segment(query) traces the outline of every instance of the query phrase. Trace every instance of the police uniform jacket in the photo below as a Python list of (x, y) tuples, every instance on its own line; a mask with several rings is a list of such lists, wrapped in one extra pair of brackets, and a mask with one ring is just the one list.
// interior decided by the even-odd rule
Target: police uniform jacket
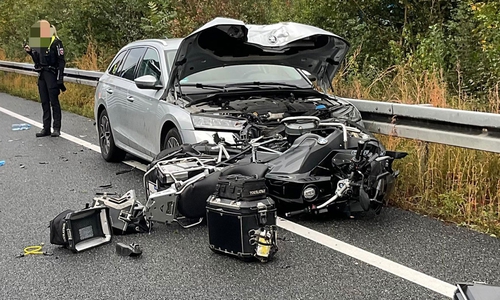
[(57, 75), (57, 80), (58, 84), (62, 84), (65, 65), (65, 61), (63, 44), (61, 40), (54, 36), (53, 36), (50, 44), (48, 48), (41, 48), (39, 52), (35, 50), (29, 52), (35, 64), (35, 70), (39, 72), (43, 70), (49, 70)]

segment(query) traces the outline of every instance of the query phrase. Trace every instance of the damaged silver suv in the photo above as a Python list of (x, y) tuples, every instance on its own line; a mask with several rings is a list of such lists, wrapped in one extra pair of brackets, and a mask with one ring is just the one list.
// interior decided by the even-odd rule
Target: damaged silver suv
[(279, 134), (284, 128), (280, 121), (284, 118), (292, 116), (314, 116), (324, 120), (346, 120), (363, 124), (358, 110), (346, 100), (319, 91), (318, 86), (324, 91), (328, 90), (349, 48), (348, 42), (336, 35), (315, 27), (296, 23), (280, 23), (268, 25), (248, 25), (238, 20), (223, 18), (216, 18), (183, 39), (143, 40), (130, 43), (119, 51), (98, 83), (95, 95), (95, 117), (102, 157), (107, 161), (120, 161), (128, 153), (151, 162), (161, 150), (174, 147), (186, 142), (192, 144), (206, 140), (212, 143), (222, 139), (228, 143)]

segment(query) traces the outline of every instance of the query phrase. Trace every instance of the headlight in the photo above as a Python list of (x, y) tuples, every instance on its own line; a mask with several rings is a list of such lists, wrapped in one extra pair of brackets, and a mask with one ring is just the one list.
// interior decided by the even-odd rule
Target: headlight
[(194, 128), (205, 129), (210, 129), (214, 130), (214, 129), (235, 131), (236, 130), (242, 130), (244, 125), (247, 121), (244, 119), (234, 119), (214, 116), (192, 115), (191, 117), (193, 124)]
[(314, 185), (307, 185), (302, 192), (303, 199), (309, 202), (316, 200), (316, 199), (318, 196), (318, 191), (316, 186)]
[(357, 108), (353, 105), (351, 105), (350, 108), (347, 113), (346, 116), (348, 119), (354, 122), (357, 122), (361, 120), (362, 118), (361, 114)]

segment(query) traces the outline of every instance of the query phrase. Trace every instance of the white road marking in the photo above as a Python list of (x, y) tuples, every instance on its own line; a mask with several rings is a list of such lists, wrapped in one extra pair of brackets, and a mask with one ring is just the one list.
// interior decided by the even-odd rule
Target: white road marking
[[(80, 145), (100, 153), (100, 147), (91, 143), (87, 142), (83, 140), (67, 134), (63, 132), (61, 132), (61, 137)], [(28, 123), (34, 126), (39, 128), (43, 128), (43, 124), (35, 121), (33, 120), (11, 111), (4, 108), (0, 107), (0, 111), (4, 113), (20, 120), (26, 123)]]
[(395, 275), (410, 281), (448, 297), (453, 298), (453, 294), (456, 289), (455, 286), (392, 261), (339, 240), (288, 220), (278, 217), (277, 221), (277, 225), (282, 228), (323, 245), (332, 249), (359, 260)]
[[(336, 239), (306, 227), (282, 218), (277, 218), (277, 225), (281, 228), (306, 238), (339, 252), (376, 267), (380, 269), (429, 289), (452, 299), (456, 288), (454, 285), (448, 283), (382, 257)], [(80, 145), (100, 153), (100, 147), (71, 135), (61, 132), (61, 137)], [(37, 127), (42, 128), (42, 124), (11, 111), (0, 107), (0, 111), (6, 114)], [(134, 161), (124, 161), (122, 162), (145, 172), (146, 166), (140, 162)]]

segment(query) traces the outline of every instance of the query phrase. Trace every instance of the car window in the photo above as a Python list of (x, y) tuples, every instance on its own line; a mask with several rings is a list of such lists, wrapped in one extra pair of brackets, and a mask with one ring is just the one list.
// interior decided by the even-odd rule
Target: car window
[(160, 62), (158, 53), (155, 49), (149, 48), (141, 61), (141, 62), (137, 76), (138, 77), (140, 77), (146, 75), (150, 75), (154, 76), (157, 80), (160, 80), (161, 72)]
[(123, 51), (118, 54), (109, 66), (108, 69), (108, 73), (115, 76), (124, 58), (127, 51)]
[(173, 66), (173, 63), (177, 50), (167, 50), (166, 52), (165, 50), (167, 61), (167, 65), (169, 69), (169, 73)]
[(133, 80), (135, 79), (135, 71), (140, 59), (144, 53), (145, 49), (146, 48), (133, 48), (135, 49), (131, 49), (125, 60), (121, 69), (118, 73), (117, 75), (126, 79)]

